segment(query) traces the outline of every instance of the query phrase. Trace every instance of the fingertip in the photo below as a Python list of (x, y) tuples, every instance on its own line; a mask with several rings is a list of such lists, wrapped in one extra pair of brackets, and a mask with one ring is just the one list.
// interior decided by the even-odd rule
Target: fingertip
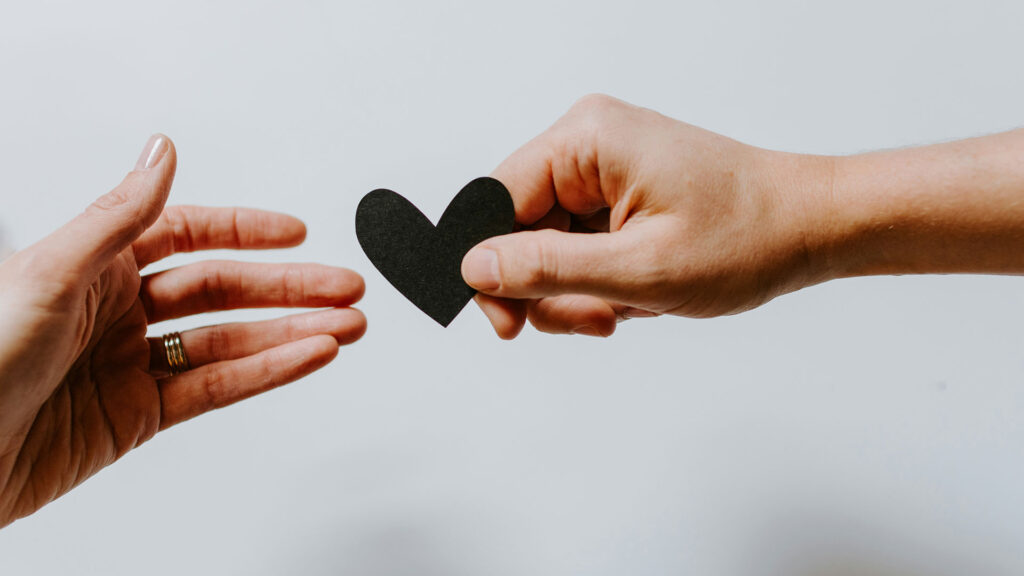
[(284, 239), (289, 242), (289, 246), (297, 246), (302, 244), (307, 239), (308, 231), (306, 224), (300, 219), (294, 216), (286, 214), (280, 214), (282, 225), (282, 235)]
[(335, 295), (337, 299), (333, 305), (339, 307), (348, 306), (357, 302), (365, 295), (365, 282), (362, 276), (358, 273), (352, 270), (345, 268), (333, 268), (332, 280), (336, 283), (332, 285), (331, 293)]
[(307, 230), (305, 223), (297, 217), (283, 213), (242, 207), (219, 210), (200, 207), (189, 207), (193, 211), (193, 219), (198, 222), (205, 217), (217, 225), (206, 224), (216, 229), (228, 231), (235, 236), (236, 240), (233, 247), (238, 249), (255, 248), (286, 248), (300, 245), (306, 240)]
[(367, 329), (367, 321), (365, 315), (361, 310), (354, 308), (343, 308), (336, 309), (339, 316), (339, 330), (332, 334), (339, 346), (347, 345), (355, 342), (362, 338), (365, 334)]
[(171, 165), (176, 167), (177, 156), (176, 151), (176, 146), (173, 140), (168, 136), (162, 133), (158, 133), (159, 136), (165, 139), (168, 147), (165, 153), (164, 159)]
[(490, 322), (498, 337), (504, 340), (512, 340), (519, 334), (525, 325), (526, 317), (526, 301), (517, 300), (501, 299), (478, 293), (474, 298), (478, 305)]
[(144, 150), (138, 161), (140, 163), (146, 162), (142, 167), (137, 165), (136, 170), (144, 170), (145, 176), (145, 186), (151, 187), (155, 193), (148, 194), (143, 197), (142, 218), (144, 225), (143, 230), (147, 229), (155, 223), (164, 209), (170, 193), (176, 171), (176, 148), (172, 140), (164, 134), (158, 133), (151, 137), (146, 148), (154, 148), (148, 151), (148, 158), (144, 159), (147, 155), (147, 150)]
[(590, 321), (588, 325), (594, 328), (597, 337), (605, 338), (613, 335), (617, 328), (618, 324), (618, 317), (614, 309), (605, 302), (602, 302), (603, 306), (595, 306), (595, 308), (591, 313)]
[(501, 339), (507, 341), (515, 339), (521, 332), (525, 325), (525, 318), (521, 319), (516, 319), (515, 322), (509, 323), (507, 322), (503, 324), (499, 325), (492, 322), (497, 336)]
[(175, 173), (177, 160), (176, 147), (172, 139), (164, 134), (158, 133), (152, 136), (147, 146), (151, 150), (144, 150), (138, 161), (136, 170), (145, 170), (148, 174), (157, 177), (161, 183), (165, 183), (168, 189)]
[(173, 181), (176, 159), (173, 143), (163, 135), (156, 135), (146, 142), (138, 161), (143, 167), (136, 166), (114, 189), (98, 198), (88, 206), (82, 214), (53, 233), (40, 243), (42, 252), (51, 254), (55, 267), (67, 272), (79, 282), (92, 282), (97, 274), (107, 266), (112, 258), (125, 249), (157, 221), (167, 200)]
[(472, 288), (485, 293), (493, 291), (499, 288), (501, 283), (498, 256), (495, 250), (484, 243), (471, 249), (464, 257), (461, 264), (461, 273), (465, 282)]
[(540, 299), (531, 305), (528, 312), (529, 321), (538, 331), (554, 334), (578, 334), (603, 338), (614, 334), (617, 324), (617, 318), (614, 308), (607, 302), (600, 298), (584, 295), (564, 295)]
[(339, 353), (339, 344), (333, 336), (329, 335), (317, 335), (304, 340), (310, 349), (308, 360), (308, 366), (314, 371), (325, 366), (336, 358)]
[(610, 321), (606, 318), (596, 319), (590, 324), (576, 329), (573, 333), (602, 338), (607, 338), (614, 334), (617, 327), (617, 321), (613, 316)]
[(172, 149), (172, 144), (169, 138), (165, 134), (157, 133), (149, 137), (138, 157), (133, 171), (148, 170), (159, 165)]
[(361, 338), (366, 330), (367, 323), (364, 313), (356, 308), (340, 307), (297, 316), (295, 317), (308, 323), (309, 328), (313, 333), (328, 334), (334, 337), (338, 345), (346, 345), (354, 342)]
[(352, 299), (351, 303), (356, 303), (365, 295), (365, 281), (361, 275), (351, 270), (348, 270), (351, 276), (350, 281), (352, 285)]
[(295, 355), (295, 363), (292, 368), (273, 376), (273, 384), (268, 389), (284, 385), (305, 377), (323, 368), (329, 364), (339, 355), (340, 345), (332, 335), (323, 334), (309, 337), (291, 344), (286, 344), (277, 348), (279, 352), (291, 348), (291, 354)]

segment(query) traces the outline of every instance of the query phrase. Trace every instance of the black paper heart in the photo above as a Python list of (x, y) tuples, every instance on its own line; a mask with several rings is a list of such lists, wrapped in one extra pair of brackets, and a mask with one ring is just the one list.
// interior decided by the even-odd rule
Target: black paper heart
[(461, 190), (447, 207), (436, 227), (407, 199), (388, 189), (377, 189), (367, 194), (359, 203), (356, 214), (356, 231), (359, 243), (373, 264), (390, 283), (415, 305), (443, 326), (448, 326), (476, 292), (463, 281), (460, 269), (462, 259), (471, 248), (485, 239), (514, 231), (514, 208), (511, 196), (503, 184), (493, 178), (483, 177), (472, 181)]

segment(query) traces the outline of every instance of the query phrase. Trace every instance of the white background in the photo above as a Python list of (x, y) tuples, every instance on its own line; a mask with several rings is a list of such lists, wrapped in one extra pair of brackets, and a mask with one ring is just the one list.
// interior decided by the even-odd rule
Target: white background
[[(909, 277), (847, 280), (804, 290), (741, 316), (712, 320), (633, 320), (608, 341), (526, 333), (510, 344), (494, 337), (480, 312), (470, 306), (446, 331), (410, 305), (375, 271), (356, 245), (354, 207), (366, 191), (385, 186), (407, 195), (435, 220), (456, 191), (547, 126), (584, 93), (602, 91), (755, 145), (792, 151), (838, 154), (940, 141), (1014, 128), (1024, 110), (1024, 3), (926, 1), (446, 2), (4, 2), (0, 6), (0, 219), (10, 243), (24, 247), (67, 220), (122, 178), (151, 132), (165, 131), (178, 145), (180, 161), (172, 202), (274, 208), (303, 217), (311, 233), (299, 250), (238, 255), (256, 261), (316, 261), (353, 267), (367, 278), (368, 334), (327, 368), (306, 380), (167, 431), (44, 510), (0, 532), (0, 574), (285, 574), (460, 575), (660, 574), (830, 576), (1010, 575), (1024, 573), (1024, 355), (1024, 280), (1008, 277)], [(274, 311), (225, 314), (155, 327), (157, 333), (228, 319), (269, 317)]]

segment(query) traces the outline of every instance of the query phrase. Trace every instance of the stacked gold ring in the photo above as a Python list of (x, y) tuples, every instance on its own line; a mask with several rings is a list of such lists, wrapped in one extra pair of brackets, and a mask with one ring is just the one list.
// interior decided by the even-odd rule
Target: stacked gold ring
[(175, 332), (163, 335), (163, 341), (169, 366), (171, 375), (182, 373), (190, 369), (190, 364), (182, 342), (180, 333)]

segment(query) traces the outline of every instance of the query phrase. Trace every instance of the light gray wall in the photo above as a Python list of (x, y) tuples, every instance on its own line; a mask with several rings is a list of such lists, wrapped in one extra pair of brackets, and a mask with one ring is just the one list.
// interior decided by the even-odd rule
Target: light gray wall
[[(10, 243), (23, 247), (69, 218), (123, 177), (150, 132), (163, 131), (175, 139), (181, 160), (172, 202), (276, 208), (301, 216), (311, 228), (307, 244), (295, 251), (238, 255), (249, 261), (309, 260), (349, 266), (366, 275), (369, 333), (327, 369), (297, 384), (170, 430), (39, 513), (0, 532), (0, 571), (4, 574), (285, 574), (466, 575), (662, 574), (828, 576), (1010, 575), (1024, 573), (1024, 435), (1020, 423), (1024, 410), (1024, 280), (1006, 277), (862, 278), (815, 287), (736, 318), (632, 320), (609, 341), (526, 334), (510, 344), (493, 337), (480, 311), (468, 309), (445, 331), (412, 307), (377, 274), (356, 245), (352, 219), (359, 197), (376, 186), (407, 194), (435, 220), (456, 191), (555, 120), (577, 97), (603, 91), (762, 147), (835, 154), (940, 141), (1016, 127), (1024, 110), (1024, 4), (1018, 0), (959, 2), (929, 0), (629, 2), (506, 2), (5, 2), (0, 9), (0, 219)], [(227, 319), (268, 317), (264, 310), (158, 325), (156, 333)]]

